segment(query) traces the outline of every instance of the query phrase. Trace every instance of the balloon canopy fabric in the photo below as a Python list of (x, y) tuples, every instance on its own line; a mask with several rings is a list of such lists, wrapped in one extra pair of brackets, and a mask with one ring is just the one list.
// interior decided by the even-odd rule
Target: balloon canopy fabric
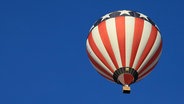
[(107, 79), (115, 82), (122, 85), (127, 86), (142, 79), (151, 72), (157, 63), (161, 54), (162, 48), (162, 42), (160, 33), (158, 28), (152, 20), (143, 14), (136, 12), (128, 10), (120, 10), (122, 11), (117, 11), (107, 14), (101, 18), (97, 21), (95, 23), (91, 28), (86, 43), (87, 53), (89, 57), (90, 61), (98, 73)]

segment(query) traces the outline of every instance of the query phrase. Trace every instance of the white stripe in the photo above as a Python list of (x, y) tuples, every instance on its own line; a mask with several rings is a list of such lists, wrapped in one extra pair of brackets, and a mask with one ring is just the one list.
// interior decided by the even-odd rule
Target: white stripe
[[(151, 71), (149, 73), (145, 74), (145, 73), (151, 69), (158, 61), (161, 55), (162, 51), (161, 51), (158, 56), (155, 60), (146, 70), (142, 72), (139, 76), (142, 76), (142, 77), (138, 79), (138, 81), (142, 79), (150, 73)], [(144, 76), (141, 75), (146, 74)]]
[[(108, 73), (112, 75), (113, 73), (101, 62), (100, 59), (96, 56), (92, 49), (91, 49), (91, 46), (89, 45), (89, 41), (87, 40), (86, 47), (87, 47), (87, 51), (88, 51), (88, 53), (90, 54), (91, 57), (95, 60), (95, 62), (97, 62), (103, 69), (106, 70)], [(96, 70), (100, 70), (95, 67), (96, 68)], [(95, 65), (94, 65), (95, 66)]]
[(96, 67), (90, 60), (90, 62), (94, 68), (95, 68), (97, 72), (103, 75), (108, 78), (110, 78), (106, 80), (112, 79), (109, 81), (111, 81), (115, 80), (111, 77), (107, 75), (100, 70), (99, 71), (97, 67), (96, 69)]
[(142, 54), (145, 47), (147, 43), (151, 32), (152, 26), (150, 23), (144, 20), (144, 25), (141, 39), (138, 49), (136, 56), (134, 61), (132, 69), (133, 67), (135, 69)]
[(96, 26), (92, 31), (92, 36), (97, 47), (104, 57), (108, 63), (113, 69), (115, 72), (116, 69), (113, 63), (106, 50), (101, 38), (99, 33), (98, 26)]
[(106, 25), (107, 31), (111, 46), (112, 46), (112, 49), (115, 56), (116, 60), (118, 64), (119, 69), (121, 66), (122, 68), (122, 61), (121, 60), (119, 47), (118, 42), (116, 29), (115, 18), (110, 18), (112, 19), (108, 19), (106, 22)]
[(135, 18), (133, 17), (126, 16), (125, 19), (125, 33), (126, 31), (125, 35), (126, 39), (125, 38), (126, 44), (126, 56), (125, 54), (126, 58), (126, 66), (128, 67), (130, 63), (131, 54), (133, 41), (134, 32)]
[(137, 71), (137, 72), (141, 72), (139, 71), (143, 70), (145, 69), (142, 69), (149, 61), (153, 56), (158, 49), (161, 42), (161, 37), (159, 31), (157, 31), (157, 36), (152, 48), (147, 56), (143, 62), (140, 67)]

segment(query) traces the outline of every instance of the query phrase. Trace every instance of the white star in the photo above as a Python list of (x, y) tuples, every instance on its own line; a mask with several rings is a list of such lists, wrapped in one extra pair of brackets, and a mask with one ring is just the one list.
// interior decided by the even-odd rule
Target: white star
[(110, 18), (109, 14), (111, 13), (107, 14), (106, 15), (102, 17), (102, 21), (107, 18)]
[(130, 11), (126, 10), (124, 10), (119, 12), (121, 12), (120, 16), (121, 15), (125, 15), (126, 13), (128, 16)]

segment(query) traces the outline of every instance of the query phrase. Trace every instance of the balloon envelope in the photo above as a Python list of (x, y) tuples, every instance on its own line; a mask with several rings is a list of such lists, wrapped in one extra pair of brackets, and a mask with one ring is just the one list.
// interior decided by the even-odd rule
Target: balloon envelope
[(162, 42), (160, 33), (158, 28), (152, 20), (145, 15), (137, 12), (126, 10), (117, 11), (107, 14), (99, 19), (91, 28), (86, 42), (87, 53), (89, 57), (90, 61), (98, 73), (107, 79), (126, 86), (140, 80), (150, 73), (153, 69), (157, 63), (161, 54), (162, 48)]

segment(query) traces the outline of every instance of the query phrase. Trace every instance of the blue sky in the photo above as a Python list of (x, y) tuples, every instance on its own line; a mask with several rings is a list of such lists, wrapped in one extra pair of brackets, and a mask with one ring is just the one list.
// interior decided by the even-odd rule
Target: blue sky
[[(184, 54), (183, 42), (184, 36), (183, 25), (184, 23), (183, 18), (184, 14), (183, 13), (184, 7), (182, 2), (178, 0), (170, 0), (168, 1), (160, 0), (82, 0), (6, 0), (1, 0), (0, 3), (0, 103), (3, 104), (113, 104), (119, 103), (140, 104), (183, 104), (184, 94), (183, 62)], [(137, 11), (149, 16), (157, 24), (160, 29), (163, 40), (163, 53), (155, 69), (151, 74), (141, 81), (131, 86), (133, 91), (128, 95), (121, 93), (121, 86), (108, 81), (99, 75), (97, 73), (91, 65), (86, 54), (86, 39), (90, 28), (95, 21), (102, 16), (108, 13), (117, 10), (132, 10)]]

